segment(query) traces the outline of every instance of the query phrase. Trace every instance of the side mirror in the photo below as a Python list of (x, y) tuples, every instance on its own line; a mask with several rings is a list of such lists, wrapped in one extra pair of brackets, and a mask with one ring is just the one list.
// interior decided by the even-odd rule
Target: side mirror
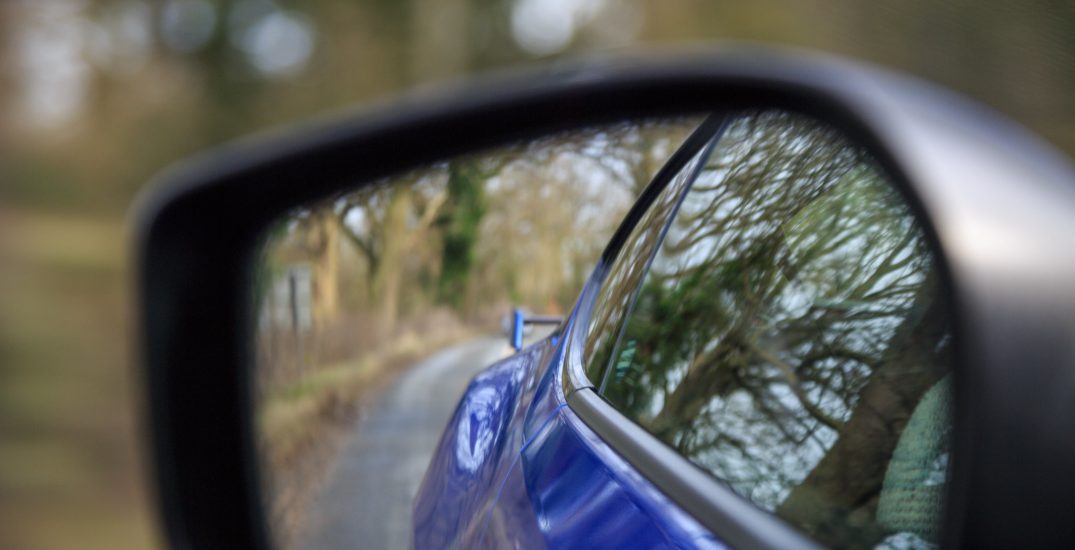
[[(1075, 504), (1075, 297), (1075, 173), (1068, 159), (1019, 127), (982, 107), (906, 77), (828, 57), (766, 51), (742, 51), (708, 56), (606, 63), (485, 80), (435, 97), (411, 98), (377, 112), (231, 146), (166, 171), (137, 207), (138, 330), (155, 488), (168, 543), (181, 548), (268, 548), (276, 535), (263, 441), (265, 387), (296, 396), (310, 387), (309, 368), (321, 368), (324, 340), (308, 339), (310, 327), (328, 327), (325, 300), (378, 308), (396, 322), (408, 304), (438, 299), (400, 292), (398, 280), (429, 281), (452, 255), (419, 236), (379, 241), (369, 227), (394, 215), (399, 227), (450, 227), (437, 213), (446, 200), (463, 204), (452, 160), (473, 158), (477, 172), (535, 156), (590, 157), (585, 169), (621, 171), (648, 143), (639, 129), (655, 120), (694, 127), (665, 148), (659, 164), (641, 171), (651, 179), (596, 262), (572, 313), (563, 319), (512, 312), (511, 346), (519, 351), (528, 325), (558, 325), (563, 338), (544, 344), (541, 364), (506, 379), (498, 399), (465, 401), (456, 414), (470, 414), (474, 430), (500, 422), (514, 433), (440, 440), (468, 484), (497, 469), (483, 461), (507, 448), (521, 468), (505, 492), (486, 491), (448, 512), (431, 503), (426, 533), (458, 519), (461, 544), (484, 544), (484, 519), (502, 517), (499, 500), (543, 514), (569, 489), (598, 491), (559, 511), (594, 523), (561, 525), (544, 516), (517, 532), (553, 540), (571, 533), (612, 532), (602, 519), (638, 527), (637, 545), (663, 521), (674, 522), (686, 545), (717, 542), (749, 547), (811, 547), (828, 542), (823, 521), (796, 522), (779, 482), (766, 487), (771, 506), (698, 468), (692, 434), (671, 436), (664, 418), (647, 412), (673, 397), (695, 418), (713, 412), (696, 395), (772, 406), (742, 418), (786, 415), (798, 406), (820, 421), (764, 432), (817, 445), (814, 466), (835, 446), (873, 372), (877, 357), (814, 358), (800, 339), (751, 329), (780, 311), (810, 312), (827, 328), (884, 316), (875, 310), (900, 277), (878, 275), (876, 303), (810, 295), (810, 289), (839, 286), (876, 263), (864, 254), (856, 272), (836, 261), (807, 275), (785, 254), (790, 242), (813, 243), (848, 205), (876, 206), (870, 193), (834, 200), (831, 190), (868, 172), (899, 208), (868, 210), (890, 228), (913, 228), (934, 267), (930, 287), (940, 294), (951, 329), (931, 347), (948, 350), (950, 381), (931, 380), (881, 424), (894, 435), (911, 423), (945, 432), (937, 494), (943, 518), (929, 542), (951, 547), (1061, 547), (1075, 539), (1069, 512)], [(655, 363), (680, 350), (660, 348), (660, 329), (678, 330), (683, 299), (659, 285), (642, 294), (648, 272), (676, 278), (698, 258), (687, 251), (651, 271), (656, 248), (669, 237), (686, 196), (663, 193), (709, 169), (714, 194), (737, 168), (761, 183), (787, 180), (793, 186), (844, 153), (869, 168), (819, 175), (825, 184), (745, 213), (737, 230), (750, 250), (691, 280), (696, 296), (718, 304), (732, 288), (734, 312), (755, 307), (750, 317), (723, 333), (736, 340), (721, 356), (730, 375), (660, 399), (610, 393), (608, 381), (653, 382), (636, 357)], [(838, 468), (830, 484), (814, 480), (813, 488), (859, 483), (862, 500), (839, 509), (857, 540), (881, 541), (894, 534), (877, 513), (899, 516), (879, 494), (895, 451), (887, 449), (865, 468)], [(323, 219), (354, 232), (355, 276), (364, 287), (341, 299), (318, 280), (317, 264), (292, 253)], [(729, 120), (765, 112), (790, 113), (822, 128), (833, 155), (816, 156), (802, 133), (778, 134), (774, 150), (744, 138), (734, 154), (710, 154)], [(279, 336), (292, 368), (277, 387), (261, 378), (259, 337)], [(691, 204), (684, 211), (723, 216), (764, 199), (752, 186), (731, 187), (733, 196), (713, 211)], [(357, 322), (337, 339), (350, 349), (389, 333), (387, 327)], [(877, 244), (861, 233), (809, 253), (844, 260), (841, 250), (869, 250)], [(565, 449), (577, 449), (576, 464), (600, 464), (597, 475), (564, 479)], [(864, 364), (838, 372), (844, 393), (830, 391), (814, 366)], [(911, 301), (888, 300), (885, 307), (906, 319), (927, 315)], [(557, 168), (575, 188), (602, 184), (604, 176), (573, 172)], [(765, 385), (769, 401), (733, 383), (746, 377)], [(796, 510), (817, 510), (812, 490), (795, 494)], [(515, 419), (491, 405), (524, 396)], [(724, 244), (714, 236), (676, 234), (678, 242)], [(782, 477), (799, 483), (822, 468), (803, 467)], [(679, 383), (687, 371), (662, 371), (661, 383)], [(554, 450), (527, 447), (568, 433)], [(747, 449), (727, 467), (751, 470)], [(807, 289), (793, 295), (761, 292), (774, 287)], [(741, 260), (747, 256), (769, 260), (764, 271)], [(944, 410), (952, 421), (914, 420)], [(631, 512), (608, 503), (644, 501)], [(534, 178), (529, 189), (550, 189), (549, 180)], [(908, 257), (894, 252), (885, 261), (903, 266)], [(867, 337), (849, 328), (843, 335), (854, 343)], [(550, 214), (516, 199), (537, 218)], [(636, 326), (623, 320), (648, 307)], [(399, 268), (395, 274), (376, 273), (375, 265)], [(783, 163), (766, 163), (778, 148)], [(450, 284), (440, 296), (459, 296)]]

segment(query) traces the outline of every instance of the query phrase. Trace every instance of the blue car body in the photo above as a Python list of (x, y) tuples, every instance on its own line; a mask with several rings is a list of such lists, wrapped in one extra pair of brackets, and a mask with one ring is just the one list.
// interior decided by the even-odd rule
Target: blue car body
[(583, 330), (618, 248), (670, 177), (707, 143), (722, 122), (715, 120), (702, 124), (668, 162), (629, 213), (583, 289), (572, 314), (548, 337), (489, 367), (471, 381), (439, 442), (414, 504), (414, 546), (422, 548), (725, 548), (712, 533), (672, 500), (589, 428), (568, 404), (566, 392), (597, 389), (577, 368), (567, 368), (568, 347), (585, 338)]
[[(415, 546), (419, 548), (630, 548), (723, 548), (713, 535), (623, 460), (566, 406), (563, 381), (564, 340), (558, 332), (481, 372), (470, 384), (441, 439), (414, 505)], [(564, 325), (574, 323), (574, 315)]]

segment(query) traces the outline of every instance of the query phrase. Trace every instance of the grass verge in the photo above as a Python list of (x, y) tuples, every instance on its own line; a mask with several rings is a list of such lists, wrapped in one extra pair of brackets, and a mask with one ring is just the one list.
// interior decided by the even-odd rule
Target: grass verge
[(378, 396), (406, 369), (443, 348), (475, 336), (478, 330), (459, 324), (440, 326), (434, 333), (424, 332), (420, 338), (411, 330), (359, 358), (322, 366), (293, 383), (275, 388), (264, 395), (258, 407), (258, 427), (269, 518), (276, 544), (288, 547), (304, 529), (306, 510), (321, 487), (348, 438), (353, 436), (363, 411), (375, 402)]

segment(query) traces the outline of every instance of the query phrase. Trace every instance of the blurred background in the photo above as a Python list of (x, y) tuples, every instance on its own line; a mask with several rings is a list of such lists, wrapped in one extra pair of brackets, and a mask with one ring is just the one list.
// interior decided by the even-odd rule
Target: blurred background
[(0, 10), (0, 548), (143, 548), (160, 544), (139, 453), (138, 376), (131, 366), (128, 207), (152, 174), (173, 161), (237, 136), (380, 98), (408, 88), (486, 70), (583, 53), (636, 51), (663, 45), (737, 39), (815, 48), (903, 69), (968, 94), (1023, 123), (1071, 155), (1075, 147), (1075, 4), (1042, 0), (1014, 3), (993, 0), (873, 2), (838, 0), (724, 2), (711, 0), (332, 0), (302, 3), (279, 0), (42, 0), (4, 0)]

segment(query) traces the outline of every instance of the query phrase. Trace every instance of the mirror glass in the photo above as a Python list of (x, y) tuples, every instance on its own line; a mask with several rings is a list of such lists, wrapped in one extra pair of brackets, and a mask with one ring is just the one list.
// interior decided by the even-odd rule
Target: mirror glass
[[(570, 310), (604, 247), (637, 196), (702, 119), (687, 117), (625, 123), (564, 133), (430, 165), (351, 191), (296, 209), (273, 225), (266, 239), (255, 285), (258, 320), (255, 379), (261, 460), (273, 534), (280, 545), (313, 548), (365, 546), (383, 548), (407, 547), (412, 535), (412, 504), (432, 453), (471, 376), (513, 352), (508, 336), (514, 307), (532, 314), (562, 316)], [(550, 328), (526, 326), (525, 343), (531, 342)]]
[[(294, 548), (543, 546), (576, 529), (609, 534), (602, 543), (713, 545), (724, 539), (662, 501), (631, 503), (644, 478), (608, 474), (623, 464), (606, 464), (579, 438), (558, 441), (573, 425), (527, 420), (543, 411), (542, 387), (563, 376), (562, 346), (578, 347), (589, 385), (618, 411), (748, 501), (827, 546), (855, 548), (932, 548), (939, 541), (949, 454), (951, 335), (938, 265), (922, 228), (903, 197), (867, 151), (824, 122), (797, 113), (765, 111), (633, 121), (571, 131), (433, 163), (296, 208), (273, 224), (265, 237), (253, 288), (257, 317), (255, 387), (259, 454), (269, 521), (277, 545)], [(600, 258), (621, 223), (626, 239), (602, 264)], [(637, 220), (625, 215), (660, 172)], [(561, 320), (586, 327), (565, 343)]]

